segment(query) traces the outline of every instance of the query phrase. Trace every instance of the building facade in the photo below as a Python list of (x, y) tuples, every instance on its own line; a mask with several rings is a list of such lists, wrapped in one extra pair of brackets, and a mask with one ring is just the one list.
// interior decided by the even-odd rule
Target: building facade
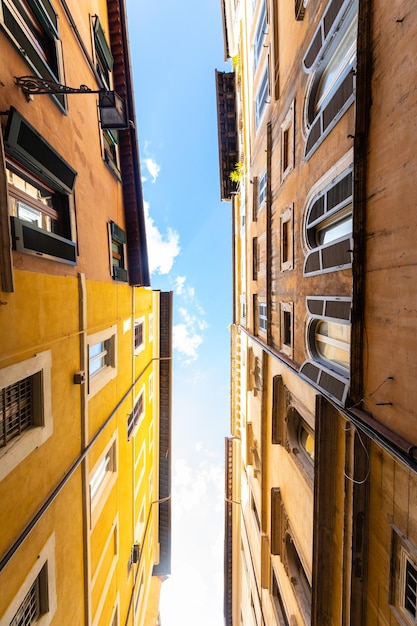
[(226, 625), (416, 624), (417, 617), (416, 512), (413, 493), (416, 487), (416, 427), (413, 376), (415, 356), (415, 216), (412, 186), (417, 169), (415, 116), (417, 102), (413, 82), (416, 64), (409, 54), (417, 28), (417, 17), (406, 2), (384, 3), (377, 0), (293, 0), (223, 0), (222, 7), (226, 59), (231, 59), (232, 72), (216, 72), (221, 198), (231, 202), (233, 222), (233, 298), (231, 402), (231, 436), (226, 442), (225, 569), (224, 615)]
[(1, 132), (0, 179), (0, 321), (1, 325), (0, 360), (0, 624), (5, 626), (29, 624), (144, 625), (157, 625), (160, 585), (170, 571), (170, 455), (172, 294), (149, 290), (150, 285), (125, 0), (92, 1), (6, 0), (0, 2), (0, 46), (3, 62), (0, 99)]

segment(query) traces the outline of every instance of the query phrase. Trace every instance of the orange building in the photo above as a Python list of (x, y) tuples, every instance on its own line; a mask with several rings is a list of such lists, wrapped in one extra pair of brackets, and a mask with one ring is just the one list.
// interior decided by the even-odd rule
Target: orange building
[(416, 62), (410, 55), (417, 28), (417, 17), (406, 2), (387, 3), (367, 0), (293, 0), (222, 1), (226, 60), (231, 59), (232, 72), (216, 72), (221, 196), (231, 202), (234, 232), (231, 415), (231, 436), (226, 443), (225, 623), (229, 625), (312, 624), (415, 624), (417, 619), (417, 538), (414, 531), (417, 520), (413, 494), (416, 487), (416, 430), (413, 376), (415, 309), (414, 266), (416, 225), (412, 188), (417, 166), (414, 147), (416, 98), (412, 88)]

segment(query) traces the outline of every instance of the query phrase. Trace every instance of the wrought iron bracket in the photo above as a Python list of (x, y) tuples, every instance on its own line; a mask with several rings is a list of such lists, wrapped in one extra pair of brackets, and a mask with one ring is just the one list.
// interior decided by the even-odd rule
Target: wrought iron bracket
[(23, 76), (19, 77), (15, 77), (15, 82), (22, 90), (25, 95), (48, 94), (75, 94), (98, 93), (104, 92), (103, 88), (99, 90), (93, 90), (83, 84), (78, 88), (75, 88), (60, 84), (54, 81), (34, 76)]

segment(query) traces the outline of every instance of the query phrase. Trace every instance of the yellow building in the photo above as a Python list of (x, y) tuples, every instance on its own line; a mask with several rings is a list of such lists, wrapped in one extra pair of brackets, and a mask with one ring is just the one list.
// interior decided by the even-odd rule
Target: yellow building
[(0, 189), (0, 496), (0, 625), (32, 624), (80, 625), (157, 624), (160, 583), (170, 572), (170, 512), (171, 294), (150, 290), (142, 193), (124, 0), (51, 2), (47, 0), (0, 1), (0, 48), (2, 53)]

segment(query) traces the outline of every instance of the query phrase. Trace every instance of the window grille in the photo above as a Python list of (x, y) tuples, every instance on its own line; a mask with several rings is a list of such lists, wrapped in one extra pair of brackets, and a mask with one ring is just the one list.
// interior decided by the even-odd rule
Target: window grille
[(267, 307), (265, 303), (259, 303), (259, 329), (265, 331), (267, 330)]
[(4, 447), (14, 438), (33, 426), (33, 377), (29, 376), (6, 387), (0, 391), (0, 447)]
[(413, 564), (410, 560), (406, 559), (405, 581), (404, 598), (404, 607), (409, 614), (415, 619), (417, 616), (417, 570)]
[(142, 415), (143, 411), (143, 393), (141, 393), (133, 408), (132, 412), (129, 414), (127, 424), (127, 429), (128, 441), (132, 435), (132, 434)]
[(40, 608), (40, 592), (39, 577), (37, 577), (22, 602), (13, 618), (9, 624), (9, 626), (28, 626), (36, 622), (41, 613)]
[(143, 323), (141, 322), (136, 324), (135, 325), (134, 331), (135, 339), (135, 349), (139, 348), (143, 343)]

